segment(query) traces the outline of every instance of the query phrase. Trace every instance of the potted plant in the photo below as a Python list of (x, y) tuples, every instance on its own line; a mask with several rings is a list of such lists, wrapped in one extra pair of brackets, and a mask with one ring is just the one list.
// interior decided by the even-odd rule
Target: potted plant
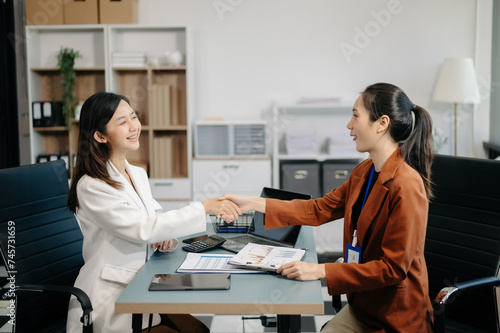
[(73, 94), (76, 77), (74, 71), (74, 65), (75, 59), (82, 57), (79, 52), (69, 48), (65, 48), (61, 47), (61, 49), (57, 55), (58, 65), (60, 69), (61, 81), (63, 90), (62, 101), (62, 110), (63, 116), (67, 125), (69, 126), (70, 119), (74, 117), (74, 111), (77, 101)]

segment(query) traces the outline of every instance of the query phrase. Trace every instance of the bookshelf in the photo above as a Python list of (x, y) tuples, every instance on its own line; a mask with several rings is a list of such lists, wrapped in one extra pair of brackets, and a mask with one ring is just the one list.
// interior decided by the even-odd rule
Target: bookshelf
[[(105, 90), (125, 95), (130, 101), (133, 108), (138, 111), (142, 125), (141, 148), (128, 156), (129, 163), (143, 167), (148, 171), (153, 192), (157, 194), (157, 199), (190, 201), (191, 195), (189, 177), (191, 173), (191, 135), (190, 131), (192, 84), (192, 56), (189, 27), (122, 25), (53, 25), (51, 26), (26, 26), (27, 61), (28, 67), (28, 96), (30, 108), (33, 101), (60, 101), (62, 94), (59, 71), (57, 67), (57, 54), (61, 47), (73, 48), (82, 54), (82, 58), (76, 59), (75, 66), (76, 79), (75, 97), (82, 102), (96, 92)], [(48, 155), (67, 154), (71, 157), (75, 154), (79, 125), (77, 120), (72, 120), (68, 126), (40, 127), (33, 127), (32, 113), (30, 109), (30, 142), (32, 164), (36, 163), (39, 156)], [(137, 64), (115, 61), (115, 54), (144, 56), (145, 61)], [(183, 56), (183, 63), (174, 65), (164, 63), (167, 53), (179, 50)], [(70, 158), (70, 173), (73, 166)], [(170, 191), (176, 191), (177, 195), (172, 195)]]
[[(61, 78), (57, 64), (57, 55), (61, 47), (73, 48), (82, 54), (82, 58), (77, 59), (75, 63), (76, 80), (74, 93), (77, 100), (84, 100), (96, 92), (105, 89), (105, 69), (106, 57), (104, 45), (105, 35), (105, 27), (97, 25), (86, 25), (84, 26), (26, 26), (27, 67), (28, 71), (27, 81), (29, 105), (30, 109), (34, 101), (60, 101), (62, 96)], [(74, 154), (78, 135), (78, 123), (72, 120), (68, 126), (40, 127), (33, 127), (32, 110), (30, 110), (30, 153), (32, 163), (36, 163), (39, 157), (51, 158), (55, 159), (65, 155), (68, 159), (68, 168), (72, 169), (72, 162), (69, 157)]]

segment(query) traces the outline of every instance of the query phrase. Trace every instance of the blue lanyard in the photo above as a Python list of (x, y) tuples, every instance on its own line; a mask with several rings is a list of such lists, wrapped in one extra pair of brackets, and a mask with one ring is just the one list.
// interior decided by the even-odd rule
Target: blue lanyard
[(373, 178), (374, 172), (374, 166), (372, 166), (372, 167), (369, 178), (365, 194), (361, 209), (361, 211), (362, 211), (366, 201), (370, 188), (371, 183)]

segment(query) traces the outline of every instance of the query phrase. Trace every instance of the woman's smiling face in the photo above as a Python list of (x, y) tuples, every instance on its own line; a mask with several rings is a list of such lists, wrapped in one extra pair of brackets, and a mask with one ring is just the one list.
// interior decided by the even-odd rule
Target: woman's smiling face
[(130, 151), (136, 150), (140, 147), (139, 139), (141, 131), (141, 124), (138, 118), (137, 112), (132, 109), (128, 103), (123, 100), (121, 100), (117, 108), (109, 122), (106, 125), (106, 134), (103, 136), (110, 146), (112, 154), (118, 153), (125, 154)]
[(377, 126), (375, 126), (375, 122), (370, 121), (370, 112), (365, 108), (362, 96), (359, 96), (355, 102), (353, 109), (353, 113), (351, 118), (346, 127), (350, 130), (350, 134), (353, 138), (356, 143), (356, 150), (360, 152), (368, 152), (372, 150), (374, 145), (377, 141), (378, 136), (377, 133)]

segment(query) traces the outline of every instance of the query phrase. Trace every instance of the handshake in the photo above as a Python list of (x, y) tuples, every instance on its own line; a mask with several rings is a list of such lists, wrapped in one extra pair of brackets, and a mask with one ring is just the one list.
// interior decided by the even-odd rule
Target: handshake
[(233, 222), (246, 211), (253, 210), (265, 213), (266, 202), (264, 198), (255, 196), (244, 196), (232, 194), (225, 194), (219, 198), (215, 198), (202, 201), (206, 213), (217, 216), (219, 218), (221, 218), (227, 222)]

